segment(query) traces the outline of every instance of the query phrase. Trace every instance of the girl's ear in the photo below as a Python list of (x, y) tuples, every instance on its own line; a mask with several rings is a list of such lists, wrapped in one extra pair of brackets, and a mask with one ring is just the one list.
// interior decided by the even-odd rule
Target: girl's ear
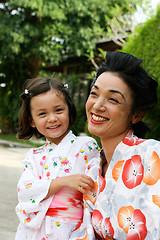
[(36, 127), (34, 122), (33, 119), (30, 119), (30, 126), (34, 128)]
[(142, 120), (145, 115), (145, 112), (138, 111), (134, 113), (132, 117), (132, 124), (136, 124), (138, 122)]

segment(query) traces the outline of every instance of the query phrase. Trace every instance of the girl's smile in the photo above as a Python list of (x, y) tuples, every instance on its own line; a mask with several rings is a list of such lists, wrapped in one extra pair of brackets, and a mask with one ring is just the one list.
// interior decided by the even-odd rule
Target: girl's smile
[(48, 91), (40, 94), (32, 98), (30, 103), (31, 107), (31, 111), (32, 119), (31, 125), (32, 127), (36, 127), (39, 132), (45, 136), (48, 140), (57, 144), (62, 140), (67, 133), (68, 132), (69, 120), (69, 112), (67, 103), (66, 103), (63, 95), (57, 91), (53, 90)]

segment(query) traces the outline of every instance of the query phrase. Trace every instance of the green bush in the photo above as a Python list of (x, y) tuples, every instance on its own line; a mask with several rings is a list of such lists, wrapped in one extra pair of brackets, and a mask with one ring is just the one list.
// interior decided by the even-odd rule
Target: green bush
[[(143, 59), (143, 65), (144, 67), (147, 71), (154, 79), (158, 81), (159, 85), (157, 93), (158, 93), (158, 99), (160, 100), (160, 20), (160, 4), (156, 15), (157, 16), (153, 16), (143, 24), (136, 29), (135, 34), (127, 39), (127, 44), (123, 46), (122, 51), (125, 52), (132, 54), (137, 57)], [(156, 107), (148, 112), (145, 117), (145, 121), (149, 123), (151, 127), (151, 131), (145, 136), (148, 138), (154, 138), (160, 140), (160, 101), (158, 102)]]

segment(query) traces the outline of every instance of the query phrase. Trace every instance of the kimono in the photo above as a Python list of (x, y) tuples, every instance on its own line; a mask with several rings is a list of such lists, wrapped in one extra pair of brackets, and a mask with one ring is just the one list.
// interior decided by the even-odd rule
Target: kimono
[[(134, 135), (132, 130), (130, 130), (125, 138), (118, 145), (115, 150), (111, 161), (104, 178), (101, 174), (101, 169), (99, 169), (98, 177), (97, 181), (98, 185), (97, 189), (97, 194), (91, 195), (89, 192), (88, 195), (84, 196), (85, 204), (84, 220), (83, 221), (77, 230), (77, 238), (74, 231), (71, 239), (84, 239), (93, 240), (97, 239), (136, 240), (160, 240), (160, 142), (152, 139), (145, 140), (138, 138)], [(96, 179), (96, 175), (92, 176), (93, 172), (89, 175)]]
[(96, 142), (93, 138), (85, 136), (86, 137), (76, 137), (70, 130), (69, 132), (58, 145), (55, 144), (46, 140), (46, 144), (38, 148), (30, 149), (26, 157), (23, 162), (24, 171), (18, 183), (18, 204), (16, 207), (16, 212), (20, 221), (16, 235), (15, 240), (21, 240), (25, 239), (32, 240), (62, 240), (69, 239), (69, 236), (76, 226), (83, 215), (83, 211), (82, 194), (78, 191), (67, 188), (63, 188), (51, 197), (43, 201), (47, 194), (52, 180), (59, 177), (67, 176), (73, 174), (85, 174), (86, 170), (95, 165), (97, 165), (99, 160), (99, 148)]

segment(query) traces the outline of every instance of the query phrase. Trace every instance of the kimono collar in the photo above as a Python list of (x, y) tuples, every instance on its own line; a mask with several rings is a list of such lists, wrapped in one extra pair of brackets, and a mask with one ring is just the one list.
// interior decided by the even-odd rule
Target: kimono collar
[(69, 137), (70, 139), (72, 135), (73, 137), (72, 131), (70, 130), (67, 135), (63, 138), (59, 144), (57, 146), (56, 144), (52, 142), (47, 139), (46, 138), (46, 142), (45, 147), (50, 151), (54, 149), (58, 146), (62, 144), (63, 144), (68, 141)]
[(127, 134), (123, 140), (122, 141), (123, 144), (130, 146), (138, 145), (143, 142), (147, 140), (140, 138), (138, 138), (135, 134), (134, 136), (134, 131), (131, 129)]

